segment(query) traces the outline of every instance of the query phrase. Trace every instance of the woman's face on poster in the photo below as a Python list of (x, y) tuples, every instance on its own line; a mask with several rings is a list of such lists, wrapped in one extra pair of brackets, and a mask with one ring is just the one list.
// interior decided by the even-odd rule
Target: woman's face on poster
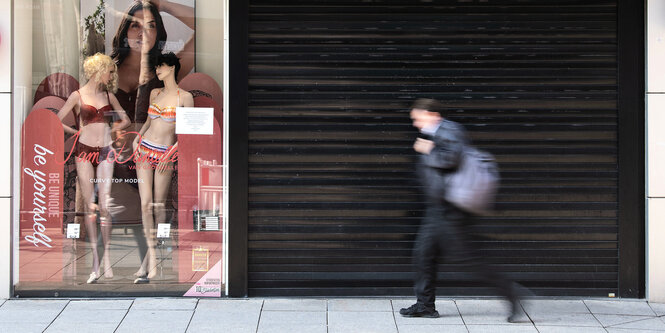
[(147, 50), (152, 49), (155, 44), (157, 32), (155, 19), (150, 11), (146, 10), (139, 10), (135, 12), (127, 32), (128, 43), (130, 48), (134, 51), (141, 51), (144, 43), (147, 44)]

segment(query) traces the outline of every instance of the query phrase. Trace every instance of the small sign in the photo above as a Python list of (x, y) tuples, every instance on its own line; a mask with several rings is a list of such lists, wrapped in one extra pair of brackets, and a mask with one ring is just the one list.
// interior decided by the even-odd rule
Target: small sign
[(194, 107), (178, 107), (176, 110), (176, 134), (212, 135), (213, 135), (213, 125), (215, 121), (214, 116), (214, 108)]
[(219, 217), (217, 216), (206, 216), (205, 219), (205, 230), (208, 231), (218, 231), (219, 229)]
[(157, 234), (157, 238), (169, 238), (170, 236), (170, 231), (171, 225), (167, 223), (159, 223), (158, 225)]
[(184, 296), (197, 297), (220, 297), (222, 288), (222, 269), (221, 260), (219, 260), (212, 268), (199, 279), (194, 286), (192, 286)]
[(78, 239), (80, 236), (80, 224), (74, 223), (68, 223), (66, 232), (67, 238), (72, 239)]
[(209, 269), (209, 265), (208, 261), (209, 257), (209, 250), (201, 247), (192, 250), (192, 271), (202, 271), (207, 272)]

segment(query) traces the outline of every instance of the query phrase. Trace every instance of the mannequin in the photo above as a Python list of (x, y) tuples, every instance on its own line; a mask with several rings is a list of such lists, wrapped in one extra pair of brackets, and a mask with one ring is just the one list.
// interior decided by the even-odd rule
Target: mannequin
[(148, 251), (136, 275), (139, 277), (133, 283), (148, 283), (156, 274), (156, 244), (155, 225), (164, 222), (166, 217), (165, 204), (171, 182), (172, 174), (174, 170), (173, 156), (177, 149), (177, 136), (175, 132), (175, 123), (176, 107), (182, 106), (187, 107), (193, 107), (193, 97), (190, 93), (179, 88), (176, 81), (180, 66), (179, 60), (173, 52), (157, 56), (156, 76), (164, 83), (164, 88), (152, 89), (150, 96), (150, 105), (147, 119), (134, 142), (135, 157), (141, 205), (143, 227), (148, 246)]
[[(116, 132), (130, 125), (130, 121), (113, 93), (117, 86), (117, 67), (109, 56), (98, 53), (86, 59), (83, 66), (87, 82), (84, 86), (71, 94), (57, 115), (61, 121), (72, 111), (75, 115), (78, 131), (63, 123), (64, 133), (76, 135), (76, 144), (74, 154), (76, 158), (77, 181), (85, 202), (84, 209), (84, 220), (89, 236), (93, 257), (93, 268), (86, 283), (95, 283), (103, 273), (106, 278), (113, 278), (113, 273), (110, 261), (110, 245), (111, 219), (107, 207), (115, 156), (115, 152), (111, 146), (112, 141), (111, 132)], [(103, 261), (104, 265), (104, 271), (100, 273), (99, 264), (99, 257), (97, 249), (97, 211), (99, 216), (104, 247)], [(97, 203), (94, 202), (95, 196), (95, 185), (97, 185)], [(110, 127), (114, 114), (118, 120)]]

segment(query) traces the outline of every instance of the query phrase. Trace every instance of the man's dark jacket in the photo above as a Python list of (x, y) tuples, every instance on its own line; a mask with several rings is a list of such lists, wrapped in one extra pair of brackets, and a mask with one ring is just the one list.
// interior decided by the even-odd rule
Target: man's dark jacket
[(446, 184), (451, 172), (455, 170), (459, 163), (462, 152), (465, 146), (469, 144), (469, 140), (463, 126), (455, 122), (443, 119), (433, 136), (428, 136), (427, 139), (433, 141), (435, 145), (430, 154), (421, 154), (418, 166), (418, 174), (424, 188), (424, 192), (430, 202), (435, 202), (444, 199)]

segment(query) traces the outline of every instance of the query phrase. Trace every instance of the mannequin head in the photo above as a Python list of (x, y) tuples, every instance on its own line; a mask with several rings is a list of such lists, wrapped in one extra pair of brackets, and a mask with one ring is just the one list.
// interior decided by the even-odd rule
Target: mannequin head
[(118, 76), (117, 73), (117, 67), (114, 61), (108, 56), (97, 52), (96, 54), (85, 59), (83, 67), (86, 79), (98, 82), (106, 90), (114, 93), (117, 89)]
[(163, 78), (166, 73), (165, 67), (171, 68), (174, 72), (174, 79), (177, 78), (180, 67), (180, 59), (172, 52), (167, 53), (158, 55), (154, 63), (158, 69), (157, 74), (160, 80), (163, 80)]

